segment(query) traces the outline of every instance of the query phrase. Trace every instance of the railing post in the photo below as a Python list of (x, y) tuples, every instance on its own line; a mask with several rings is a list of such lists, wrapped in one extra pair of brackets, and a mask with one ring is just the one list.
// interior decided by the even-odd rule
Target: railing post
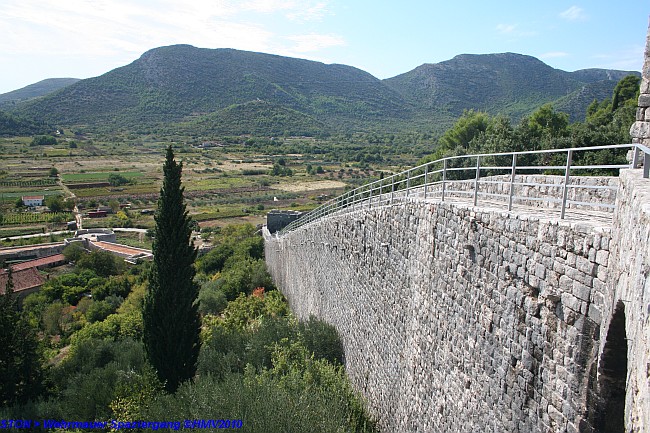
[(636, 146), (634, 146), (633, 149), (633, 154), (632, 163), (630, 168), (634, 169), (638, 168), (638, 160), (639, 148)]
[(424, 200), (428, 199), (427, 198), (427, 191), (428, 173), (428, 164), (425, 164), (424, 184)]
[(443, 202), (445, 201), (446, 183), (447, 163), (447, 159), (443, 159), (443, 171), (442, 188), (442, 192), (441, 201)]
[(517, 154), (513, 153), (512, 161), (510, 185), (509, 194), (508, 211), (512, 211), (512, 207), (514, 192), (514, 187), (516, 168), (517, 158)]
[(643, 172), (643, 179), (644, 177), (646, 179), (650, 177), (650, 155), (644, 152)]
[(569, 149), (567, 153), (567, 158), (565, 170), (565, 177), (564, 181), (563, 194), (561, 210), (561, 219), (564, 219), (565, 215), (566, 205), (568, 194), (568, 186), (570, 179), (570, 169), (572, 162), (572, 158), (573, 150)]
[(405, 196), (408, 200), (409, 195), (410, 185), (410, 174), (411, 170), (407, 170), (407, 175), (406, 192)]
[(372, 182), (369, 186), (369, 196), (368, 200), (369, 204), (368, 208), (371, 209), (372, 207), (372, 195), (373, 187)]
[(382, 206), (383, 186), (383, 179), (384, 178), (380, 179), (379, 190), (379, 198), (378, 196), (379, 202), (379, 206)]
[(477, 206), (478, 192), (478, 184), (480, 176), (480, 156), (477, 156), (476, 171), (476, 173), (474, 185), (474, 191), (473, 206), (475, 207)]
[(391, 206), (393, 204), (395, 187), (395, 176), (394, 174), (391, 178), (391, 195), (390, 202)]

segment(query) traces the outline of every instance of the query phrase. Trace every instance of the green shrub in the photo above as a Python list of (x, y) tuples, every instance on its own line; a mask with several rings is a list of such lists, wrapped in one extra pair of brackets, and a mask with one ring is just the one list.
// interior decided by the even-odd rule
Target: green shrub
[(309, 352), (313, 353), (316, 359), (324, 359), (335, 365), (342, 365), (344, 360), (344, 353), (342, 344), (335, 328), (328, 324), (311, 316), (307, 322), (302, 322), (298, 324), (298, 329), (304, 343)]
[(85, 314), (86, 320), (91, 323), (102, 321), (108, 317), (109, 315), (114, 313), (117, 307), (110, 302), (105, 300), (94, 300), (90, 305), (87, 310)]
[(82, 256), (78, 259), (77, 266), (82, 269), (92, 270), (99, 276), (107, 277), (113, 275), (117, 275), (123, 272), (125, 268), (124, 261), (121, 259), (106, 251), (100, 251), (98, 250)]
[(58, 366), (52, 369), (51, 376), (57, 395), (40, 406), (41, 417), (58, 419), (99, 420), (112, 418), (110, 403), (115, 400), (117, 390), (121, 390), (137, 380), (137, 376), (144, 374), (147, 368), (144, 356), (144, 349), (141, 342), (130, 339), (115, 342), (92, 339), (88, 339), (84, 343), (73, 348), (67, 358)]
[(207, 274), (213, 274), (222, 270), (226, 261), (234, 252), (234, 251), (231, 245), (223, 244), (216, 247), (197, 260), (196, 265), (197, 271)]
[(220, 419), (242, 420), (244, 429), (249, 432), (291, 431), (298, 432), (376, 432), (375, 424), (367, 415), (359, 398), (354, 394), (341, 367), (335, 367), (325, 361), (318, 361), (310, 358), (305, 348), (298, 344), (277, 347), (273, 356), (273, 368), (258, 376), (252, 366), (245, 368), (244, 374), (230, 373), (222, 379), (209, 374), (201, 375), (192, 383), (184, 383), (174, 395), (164, 395), (142, 408), (137, 419), (213, 419), (212, 414), (218, 413)]
[(198, 298), (199, 302), (198, 310), (203, 315), (209, 314), (216, 315), (220, 314), (227, 306), (227, 299), (225, 294), (217, 288), (215, 282), (210, 281), (209, 283), (204, 285), (200, 290)]

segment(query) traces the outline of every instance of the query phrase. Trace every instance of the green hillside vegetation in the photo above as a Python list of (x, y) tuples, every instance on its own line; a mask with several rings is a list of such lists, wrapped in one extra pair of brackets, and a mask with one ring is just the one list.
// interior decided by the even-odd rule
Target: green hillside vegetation
[(80, 80), (73, 78), (50, 78), (7, 93), (0, 94), (0, 108), (12, 106), (19, 102), (47, 95), (62, 88), (73, 84)]
[(348, 66), (228, 49), (199, 49), (185, 44), (152, 49), (132, 63), (95, 78), (82, 80), (41, 98), (16, 105), (11, 114), (60, 126), (83, 126), (94, 131), (112, 132), (118, 130), (140, 133), (188, 131), (195, 127), (199, 133), (279, 135), (315, 135), (333, 132), (403, 132), (408, 131), (443, 132), (466, 110), (484, 111), (492, 115), (504, 115), (516, 122), (544, 104), (558, 101), (559, 106), (568, 109), (572, 120), (580, 120), (591, 98), (601, 99), (625, 73), (620, 71), (596, 70), (569, 72), (554, 69), (535, 58), (516, 54), (460, 55), (448, 61), (425, 65), (390, 79), (380, 80), (361, 70)]
[[(602, 101), (593, 100), (586, 111), (586, 118), (584, 122), (569, 123), (569, 114), (558, 111), (550, 104), (546, 104), (529, 116), (524, 117), (519, 123), (513, 124), (506, 116), (492, 116), (484, 112), (467, 110), (453, 126), (440, 137), (437, 151), (420, 162), (430, 161), (453, 155), (523, 151), (567, 148), (630, 143), (629, 129), (635, 119), (640, 80), (636, 75), (628, 75), (617, 83), (612, 96)], [(592, 164), (626, 164), (625, 150), (600, 152), (597, 157), (588, 152), (578, 154), (577, 158), (582, 158)], [(501, 164), (509, 164), (507, 157)], [(590, 174), (614, 174), (608, 172)], [(547, 158), (543, 154), (538, 158)], [(554, 161), (561, 165), (563, 161)], [(582, 162), (576, 159), (577, 165)]]
[[(570, 73), (552, 68), (534, 57), (510, 53), (482, 55), (459, 55), (450, 60), (434, 64), (425, 64), (407, 73), (385, 80), (388, 85), (418, 107), (446, 113), (449, 117), (456, 118), (467, 110), (481, 111), (493, 115), (504, 115), (516, 122), (544, 104), (562, 100), (563, 107), (571, 109), (571, 120), (584, 120), (585, 107), (594, 99), (602, 99), (610, 95), (617, 81), (629, 73), (594, 69)], [(585, 93), (584, 88), (589, 89), (587, 100), (579, 97)]]
[(207, 115), (202, 116), (185, 124), (180, 124), (174, 129), (191, 134), (235, 135), (248, 134), (258, 136), (314, 136), (328, 132), (329, 127), (313, 117), (292, 109), (262, 101), (252, 101), (242, 104), (237, 104)]
[[(374, 423), (368, 416), (360, 399), (353, 391), (344, 373), (342, 347), (335, 329), (315, 319), (300, 323), (292, 316), (282, 295), (274, 289), (263, 261), (263, 240), (251, 225), (229, 227), (215, 234), (216, 248), (198, 261), (196, 282), (201, 285), (199, 303), (202, 319), (202, 347), (194, 380), (183, 383), (175, 393), (168, 393), (146, 360), (142, 341), (143, 329), (142, 307), (149, 274), (149, 263), (144, 263), (126, 268), (125, 263), (107, 252), (86, 253), (73, 244), (63, 253), (76, 263), (73, 271), (48, 280), (41, 292), (26, 297), (21, 313), (12, 312), (15, 322), (20, 321), (22, 335), (39, 335), (38, 351), (25, 347), (15, 359), (27, 361), (40, 353), (41, 361), (28, 363), (30, 386), (0, 399), (0, 416), (4, 419), (115, 420), (119, 422), (212, 419), (242, 420), (242, 432), (288, 431), (339, 432), (375, 432)], [(0, 295), (0, 309), (6, 299)]]
[(378, 79), (363, 71), (345, 65), (327, 65), (317, 62), (227, 49), (207, 50), (184, 45), (176, 45), (148, 51), (132, 64), (114, 70), (99, 77), (81, 81), (54, 94), (33, 102), (22, 104), (16, 111), (59, 124), (94, 124), (107, 123), (114, 128), (124, 128), (135, 125), (179, 121), (191, 115), (213, 112), (230, 106), (260, 99), (308, 114), (318, 114), (329, 121), (342, 120), (351, 121), (355, 116), (383, 118), (388, 113), (399, 116), (403, 107), (401, 99)]
[(53, 128), (35, 121), (4, 111), (0, 111), (0, 136), (26, 136), (36, 134), (42, 134), (51, 131)]

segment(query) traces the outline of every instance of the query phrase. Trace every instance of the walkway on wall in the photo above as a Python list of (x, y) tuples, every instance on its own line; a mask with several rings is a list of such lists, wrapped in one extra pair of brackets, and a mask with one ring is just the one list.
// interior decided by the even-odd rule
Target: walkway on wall
[[(555, 209), (522, 205), (513, 205), (510, 211), (504, 209), (502, 202), (493, 200), (483, 200), (474, 207), (472, 200), (460, 198), (445, 199), (445, 203), (484, 211), (499, 212), (514, 214), (520, 218), (531, 219), (537, 219), (543, 221), (559, 221), (564, 220), (568, 224), (582, 224), (591, 227), (598, 227), (607, 228), (611, 227), (612, 223), (613, 212), (607, 212), (590, 209), (566, 209), (563, 220), (561, 216), (561, 209)], [(426, 201), (433, 203), (443, 203), (439, 198), (427, 198)], [(425, 200), (422, 194), (416, 195), (412, 199), (423, 201)]]
[(293, 222), (280, 231), (280, 235), (321, 218), (361, 209), (397, 204), (409, 200), (421, 200), (453, 203), (480, 209), (515, 213), (519, 216), (549, 220), (565, 220), (570, 223), (578, 223), (606, 227), (611, 225), (616, 199), (619, 170), (643, 168), (644, 179), (650, 177), (650, 149), (640, 144), (621, 144), (616, 145), (534, 151), (471, 155), (444, 158), (421, 165), (359, 187), (327, 202)]

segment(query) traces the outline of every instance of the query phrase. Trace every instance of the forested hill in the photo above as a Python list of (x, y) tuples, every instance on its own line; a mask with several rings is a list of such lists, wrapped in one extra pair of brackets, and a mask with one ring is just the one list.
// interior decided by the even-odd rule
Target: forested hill
[(8, 107), (6, 106), (14, 105), (19, 102), (46, 95), (67, 86), (68, 86), (80, 80), (75, 78), (50, 78), (7, 93), (0, 94), (0, 107)]
[(150, 50), (134, 62), (98, 77), (81, 81), (41, 100), (23, 105), (18, 112), (30, 117), (42, 117), (47, 121), (62, 124), (91, 124), (99, 122), (108, 122), (116, 126), (142, 123), (173, 122), (225, 109), (235, 104), (244, 104), (254, 101), (262, 101), (318, 117), (320, 121), (350, 125), (368, 120), (376, 121), (407, 116), (404, 100), (380, 80), (361, 70), (343, 65), (327, 65), (313, 61), (228, 49), (202, 49), (184, 45), (177, 45)]
[(386, 80), (387, 84), (420, 109), (446, 112), (457, 118), (467, 109), (484, 111), (490, 114), (505, 114), (516, 120), (544, 104), (561, 101), (563, 107), (573, 120), (583, 120), (588, 105), (595, 99), (602, 100), (610, 97), (617, 82), (628, 74), (641, 75), (637, 72), (596, 69), (567, 72), (553, 68), (534, 57), (511, 53), (476, 55), (463, 54), (446, 61), (435, 64), (424, 64), (411, 71)]
[(627, 72), (603, 70), (586, 70), (571, 73), (554, 69), (535, 58), (516, 54), (462, 55), (438, 64), (426, 64), (394, 78), (380, 80), (364, 71), (349, 66), (229, 49), (200, 49), (185, 44), (152, 49), (132, 63), (95, 78), (82, 80), (39, 99), (24, 102), (12, 110), (13, 114), (36, 122), (65, 126), (77, 125), (136, 130), (143, 127), (168, 127), (201, 132), (276, 134), (283, 133), (311, 135), (315, 132), (379, 130), (388, 131), (413, 130), (444, 131), (466, 109), (484, 110), (491, 114), (507, 114), (515, 120), (532, 112), (544, 103), (559, 101), (575, 121), (583, 118), (587, 107), (593, 100), (609, 98), (615, 85)]

